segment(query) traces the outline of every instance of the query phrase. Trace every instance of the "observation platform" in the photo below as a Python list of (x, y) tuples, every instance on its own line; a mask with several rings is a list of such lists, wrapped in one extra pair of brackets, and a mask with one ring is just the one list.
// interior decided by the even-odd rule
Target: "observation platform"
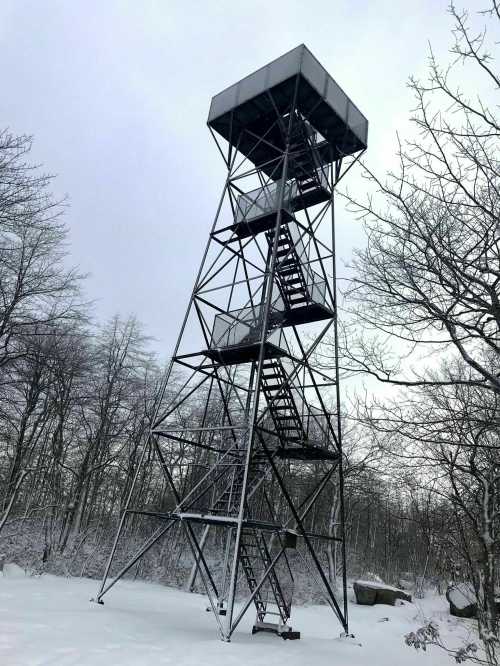
[[(203, 352), (206, 356), (217, 362), (227, 365), (257, 361), (259, 357), (262, 325), (262, 308), (249, 306), (243, 308), (215, 316), (210, 348)], [(270, 311), (268, 321), (268, 335), (265, 344), (265, 358), (270, 359), (289, 355), (283, 344), (284, 339), (280, 328), (283, 321), (283, 314), (280, 310), (273, 307)]]
[(289, 310), (284, 313), (283, 326), (293, 326), (330, 319), (334, 316), (332, 310), (322, 303), (312, 302), (304, 306), (294, 308)]
[[(140, 514), (162, 519), (169, 521), (182, 521), (196, 523), (207, 524), (218, 526), (233, 527), (238, 524), (238, 517), (227, 515), (219, 516), (214, 514), (210, 508), (206, 507), (204, 510), (186, 511), (163, 512), (149, 511), (139, 511), (131, 510), (130, 513)], [(243, 526), (249, 528), (279, 534), (283, 540), (286, 548), (295, 548), (298, 534), (295, 530), (292, 530), (280, 523), (260, 520), (250, 518), (246, 518), (243, 522)]]
[[(279, 190), (277, 182), (265, 187), (256, 189), (239, 196), (237, 200), (235, 222), (229, 229), (240, 238), (250, 237), (271, 229), (275, 226), (279, 203), (278, 198)], [(327, 202), (331, 197), (328, 180), (325, 172), (321, 169), (316, 169), (314, 183), (306, 189), (300, 187), (294, 179), (286, 184), (281, 211), (281, 223), (286, 224), (294, 219), (293, 213), (317, 204)]]
[[(220, 364), (229, 365), (252, 362), (258, 360), (260, 351), (260, 343), (248, 343), (250, 344), (236, 345), (218, 348), (211, 348), (202, 352), (209, 358)], [(270, 342), (265, 342), (264, 359), (270, 359), (284, 357), (288, 356), (288, 352), (280, 347)]]
[[(206, 356), (216, 362), (227, 365), (258, 361), (262, 331), (261, 311), (260, 307), (251, 308), (250, 306), (215, 316), (210, 347), (202, 352)], [(282, 329), (289, 326), (294, 326), (332, 318), (333, 314), (325, 299), (326, 283), (318, 281), (307, 286), (312, 295), (312, 299), (304, 305), (286, 308), (281, 296), (276, 299), (270, 312), (268, 323), (268, 332), (266, 337), (264, 358), (271, 359), (289, 356)]]
[(298, 460), (306, 462), (323, 461), (335, 461), (339, 458), (339, 454), (327, 448), (311, 444), (306, 444), (301, 446), (297, 446), (291, 445), (278, 448), (275, 453), (276, 458), (287, 460)]
[[(283, 134), (276, 120), (279, 115), (282, 119), (290, 112), (297, 84), (296, 109), (321, 136), (316, 145), (320, 163), (328, 164), (341, 157), (353, 154), (367, 147), (368, 121), (356, 106), (308, 49), (302, 44), (221, 92), (212, 98), (207, 124), (276, 181), (281, 177), (280, 168), (276, 168), (277, 163), (265, 164), (278, 159), (285, 147)], [(266, 138), (256, 145), (259, 138)]]

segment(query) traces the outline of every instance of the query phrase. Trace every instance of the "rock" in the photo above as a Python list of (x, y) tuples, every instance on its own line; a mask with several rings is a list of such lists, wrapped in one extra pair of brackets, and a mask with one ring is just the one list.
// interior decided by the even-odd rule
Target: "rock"
[[(471, 583), (463, 582), (449, 586), (445, 593), (450, 606), (450, 614), (457, 617), (464, 618), (473, 618), (477, 617), (477, 599), (473, 585)], [(496, 596), (495, 601), (497, 613), (500, 613), (500, 598)]]
[(373, 588), (362, 586), (355, 582), (353, 585), (357, 603), (363, 605), (373, 605), (376, 603), (376, 599), (377, 591)]
[(450, 606), (450, 614), (457, 617), (466, 618), (472, 618), (476, 617), (477, 611), (477, 600), (473, 586), (469, 583), (459, 583), (449, 587), (446, 592), (446, 597)]
[(363, 605), (385, 604), (394, 605), (397, 599), (410, 602), (412, 601), (412, 596), (400, 589), (381, 583), (369, 581), (355, 581), (353, 585), (357, 603)]

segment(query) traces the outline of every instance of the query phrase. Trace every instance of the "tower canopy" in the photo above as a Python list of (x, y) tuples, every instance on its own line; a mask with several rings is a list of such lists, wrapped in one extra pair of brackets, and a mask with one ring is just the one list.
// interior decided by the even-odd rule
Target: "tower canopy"
[[(296, 110), (303, 115), (315, 131), (321, 135), (320, 141), (323, 145), (324, 162), (328, 163), (343, 156), (355, 153), (367, 147), (368, 121), (335, 81), (313, 55), (306, 46), (302, 44), (221, 92), (212, 98), (208, 120), (208, 125), (235, 146), (255, 164), (260, 165), (278, 156), (273, 147), (283, 150), (281, 135), (278, 125), (271, 125), (280, 116), (288, 114), (297, 84)], [(263, 136), (267, 131), (266, 142), (255, 148), (255, 135)]]

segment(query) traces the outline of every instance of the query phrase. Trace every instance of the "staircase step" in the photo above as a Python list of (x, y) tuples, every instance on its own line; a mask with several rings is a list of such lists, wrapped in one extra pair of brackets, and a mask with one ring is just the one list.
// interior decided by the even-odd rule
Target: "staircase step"
[(283, 388), (283, 385), (281, 384), (273, 384), (271, 385), (263, 386), (264, 392), (268, 392), (270, 393), (276, 391), (277, 391)]
[(306, 177), (298, 178), (296, 179), (299, 191), (300, 193), (304, 190), (309, 190), (313, 188), (319, 188), (320, 184), (316, 178), (310, 177)]
[(298, 277), (293, 278), (289, 278), (285, 280), (281, 280), (281, 282), (283, 286), (287, 286), (303, 282), (301, 278), (297, 276)]
[(287, 396), (279, 395), (275, 394), (276, 395), (269, 395), (272, 401), (271, 409), (279, 408), (280, 409), (289, 409), (295, 411), (296, 408), (291, 397)]
[(279, 264), (277, 271), (280, 276), (282, 275), (287, 276), (292, 274), (296, 275), (300, 277), (301, 275), (299, 268), (298, 270), (297, 261), (288, 259)]
[(288, 287), (283, 291), (286, 291), (286, 294), (292, 296), (298, 294), (304, 294), (305, 290), (302, 286), (302, 288), (292, 287)]
[[(265, 390), (271, 390), (270, 387), (278, 385), (282, 386), (286, 378), (282, 374), (278, 373), (274, 373), (266, 376), (262, 376), (264, 383), (262, 388)], [(274, 381), (274, 384), (269, 383)]]

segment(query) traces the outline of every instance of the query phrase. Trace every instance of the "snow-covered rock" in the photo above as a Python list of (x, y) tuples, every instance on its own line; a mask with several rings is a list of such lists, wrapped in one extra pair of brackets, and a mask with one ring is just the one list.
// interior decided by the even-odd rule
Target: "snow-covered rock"
[(475, 592), (473, 587), (470, 583), (462, 582), (449, 587), (446, 592), (446, 597), (450, 605), (450, 614), (458, 617), (467, 618), (472, 618), (476, 616), (477, 612), (477, 601)]
[(410, 602), (412, 601), (412, 597), (405, 591), (395, 587), (381, 583), (370, 581), (356, 580), (353, 585), (357, 603), (363, 605), (385, 604), (394, 605), (397, 599)]

